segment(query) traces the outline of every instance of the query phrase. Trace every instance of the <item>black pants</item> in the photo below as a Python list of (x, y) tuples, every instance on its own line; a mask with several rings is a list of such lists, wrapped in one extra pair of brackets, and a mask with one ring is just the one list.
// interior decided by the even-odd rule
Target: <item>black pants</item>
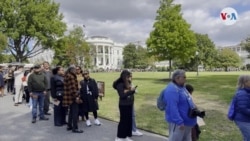
[(49, 112), (50, 100), (50, 91), (47, 91), (47, 92), (44, 99), (44, 113), (48, 113)]
[[(86, 112), (84, 113), (87, 121), (89, 118), (89, 112)], [(93, 111), (94, 118), (97, 119), (97, 111)]]
[(124, 138), (133, 136), (132, 135), (132, 105), (127, 106), (126, 104), (126, 106), (122, 105), (119, 105), (120, 115), (120, 121), (118, 125), (117, 137), (120, 138)]
[(73, 131), (74, 130), (78, 129), (78, 124), (77, 126), (78, 119), (78, 115), (79, 105), (75, 102), (73, 102), (69, 107), (69, 111), (68, 122), (68, 126), (70, 129), (71, 127)]
[(8, 79), (7, 82), (7, 92), (13, 92), (14, 86), (14, 79)]
[(29, 96), (28, 86), (24, 86), (25, 97), (26, 103), (29, 103), (30, 95)]
[(57, 126), (61, 126), (65, 124), (66, 122), (66, 107), (63, 107), (62, 104), (62, 100), (60, 100), (60, 102), (58, 106), (54, 105), (54, 125)]

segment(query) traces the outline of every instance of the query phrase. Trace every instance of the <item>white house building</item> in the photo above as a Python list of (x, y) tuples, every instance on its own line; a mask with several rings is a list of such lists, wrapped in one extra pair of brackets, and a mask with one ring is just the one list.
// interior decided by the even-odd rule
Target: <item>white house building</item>
[(110, 69), (118, 69), (122, 68), (123, 57), (122, 53), (123, 53), (124, 44), (116, 43), (112, 40), (107, 37), (101, 36), (94, 36), (87, 38), (86, 41), (94, 46), (96, 50), (96, 56), (93, 56), (94, 64), (94, 66), (97, 68)]
[(30, 58), (29, 57), (29, 62), (33, 64), (43, 63), (45, 61), (51, 63), (52, 63), (55, 52), (53, 51), (55, 50), (47, 49), (45, 50), (44, 50), (40, 53)]
[[(122, 68), (123, 57), (122, 53), (123, 53), (124, 44), (116, 43), (112, 40), (107, 37), (101, 36), (91, 36), (93, 37), (88, 37), (86, 40), (86, 42), (90, 43), (96, 50), (96, 56), (93, 56), (93, 64), (98, 70), (99, 68), (106, 69), (118, 69)], [(29, 59), (29, 62), (34, 64), (41, 63), (45, 61), (49, 62), (50, 64), (53, 60), (53, 58), (55, 53), (54, 51), (50, 49), (46, 49), (41, 53)]]

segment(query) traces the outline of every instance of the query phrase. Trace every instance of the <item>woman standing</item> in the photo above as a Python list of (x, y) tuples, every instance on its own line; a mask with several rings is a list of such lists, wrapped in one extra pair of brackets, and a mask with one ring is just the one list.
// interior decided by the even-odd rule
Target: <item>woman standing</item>
[(51, 95), (54, 101), (54, 125), (57, 126), (61, 126), (65, 124), (66, 124), (66, 108), (62, 106), (63, 95), (64, 89), (64, 80), (63, 75), (64, 77), (64, 71), (62, 67), (57, 67), (53, 69), (52, 72), (54, 76), (51, 79)]
[(84, 79), (80, 82), (81, 87), (80, 92), (81, 98), (83, 102), (81, 109), (82, 109), (85, 115), (86, 120), (86, 124), (89, 128), (91, 125), (91, 123), (89, 119), (89, 112), (93, 112), (94, 117), (95, 119), (94, 124), (95, 122), (95, 125), (99, 126), (101, 125), (100, 121), (99, 121), (97, 116), (98, 104), (98, 89), (97, 84), (95, 80), (89, 76), (89, 71), (85, 70), (82, 74)]
[(131, 87), (131, 83), (132, 73), (127, 70), (123, 70), (120, 75), (120, 76), (113, 84), (113, 88), (116, 89), (119, 95), (119, 105), (120, 117), (120, 121), (118, 125), (117, 137), (115, 141), (121, 141), (125, 140), (128, 141), (132, 141), (129, 137), (133, 136), (132, 135), (132, 112), (134, 101), (134, 97), (135, 89), (137, 88), (133, 88)]
[(244, 139), (244, 141), (250, 141), (250, 75), (240, 75), (238, 79), (238, 88), (236, 93), (235, 102), (235, 111), (234, 120), (236, 124), (240, 130)]

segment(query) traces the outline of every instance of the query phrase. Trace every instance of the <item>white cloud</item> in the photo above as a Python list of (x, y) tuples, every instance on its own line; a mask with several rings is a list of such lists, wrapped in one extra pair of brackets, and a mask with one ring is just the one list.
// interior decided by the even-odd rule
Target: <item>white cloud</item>
[[(75, 25), (86, 25), (85, 31), (88, 36), (100, 35), (109, 37), (115, 41), (125, 43), (139, 41), (144, 42), (152, 29), (157, 10), (159, 6), (159, 0), (74, 0), (74, 2), (67, 0), (55, 0), (61, 4), (61, 11), (65, 16), (64, 20), (71, 29)], [(237, 9), (240, 6), (246, 6), (250, 5), (250, 1), (242, 0), (233, 1), (225, 0), (176, 0), (176, 3), (182, 4), (182, 13), (187, 22), (191, 24), (192, 30), (199, 33), (208, 34), (213, 41), (218, 45), (232, 45), (240, 43), (240, 41), (246, 38), (250, 33), (248, 26), (250, 22), (250, 10), (239, 14), (239, 21), (235, 24), (231, 26), (225, 26), (220, 20), (219, 16), (220, 12), (224, 7), (233, 6), (237, 3)]]

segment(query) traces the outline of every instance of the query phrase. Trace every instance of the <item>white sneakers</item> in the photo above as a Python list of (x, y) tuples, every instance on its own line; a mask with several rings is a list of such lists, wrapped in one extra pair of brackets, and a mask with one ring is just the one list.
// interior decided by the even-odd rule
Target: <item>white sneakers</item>
[[(97, 119), (95, 119), (94, 124), (98, 126), (102, 125), (101, 124), (99, 120)], [(86, 124), (89, 128), (91, 125), (91, 124), (90, 120), (86, 120)]]
[(132, 131), (132, 135), (135, 136), (142, 136), (144, 134), (142, 133), (137, 130), (136, 131)]
[(120, 138), (116, 137), (115, 141), (134, 141), (128, 137), (126, 138)]
[(101, 124), (99, 120), (97, 119), (95, 119), (95, 125), (100, 126)]
[(134, 141), (130, 138), (128, 137), (124, 140), (129, 141)]
[(89, 128), (91, 125), (91, 124), (90, 120), (86, 120), (86, 124)]

